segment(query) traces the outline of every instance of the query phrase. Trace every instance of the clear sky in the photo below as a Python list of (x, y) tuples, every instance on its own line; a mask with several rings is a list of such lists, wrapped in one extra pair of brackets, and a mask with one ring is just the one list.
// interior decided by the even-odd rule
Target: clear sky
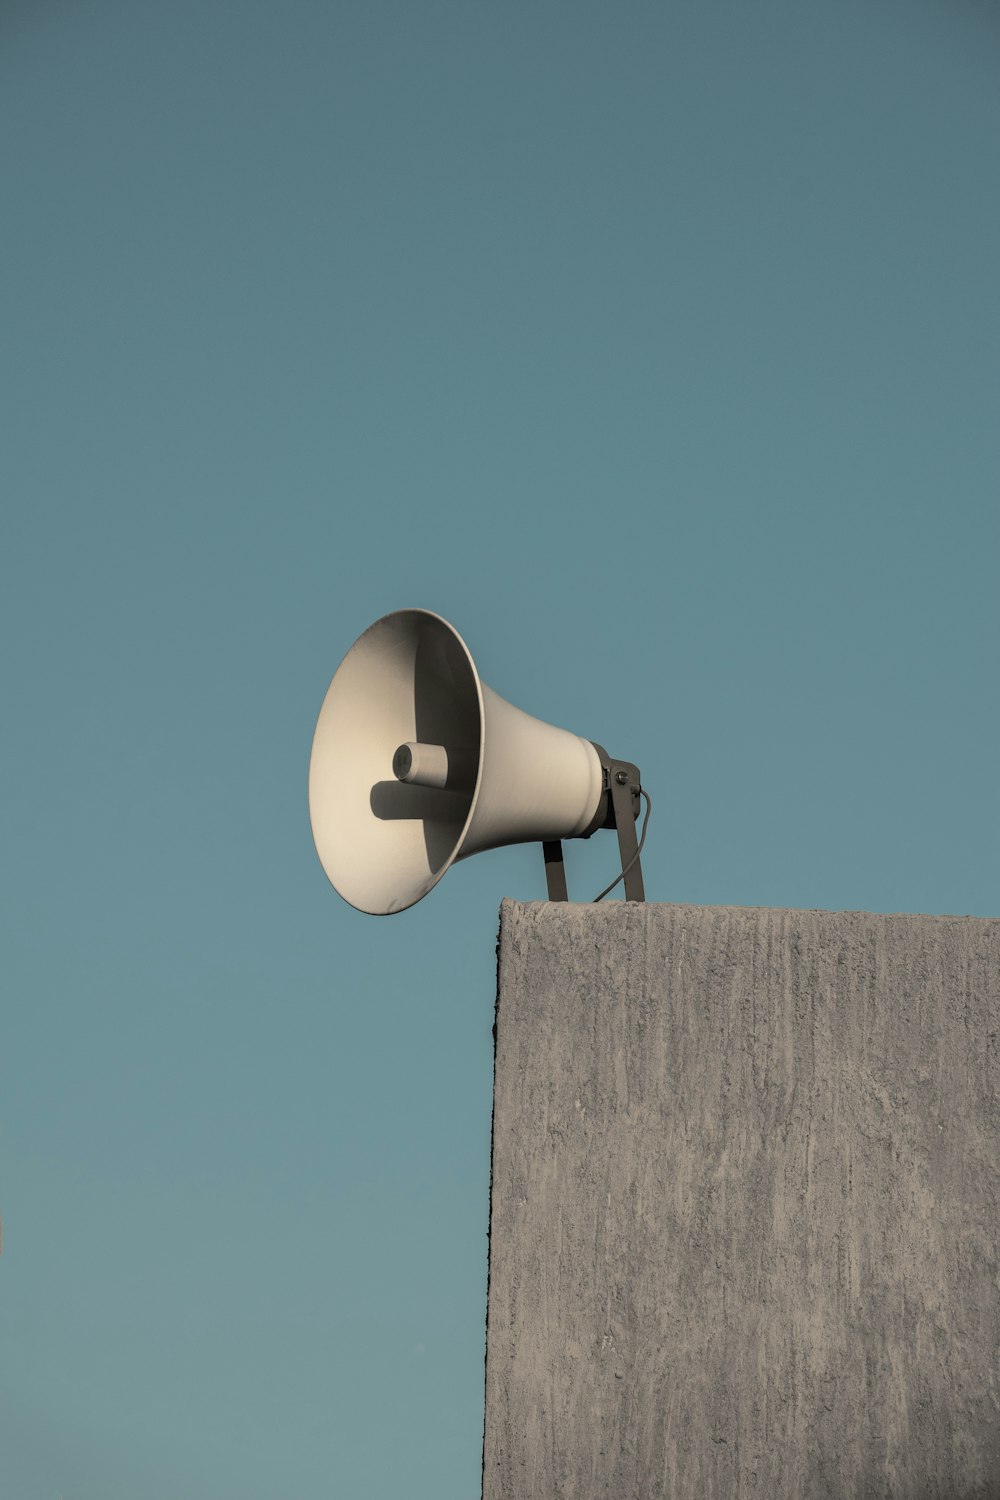
[[(7, 1), (0, 11), (2, 804), (0, 1107), (0, 1491), (14, 1500), (470, 1499), (480, 1493), (495, 933), (500, 897), (545, 894), (537, 847), (490, 853), (455, 868), (421, 905), (388, 920), (361, 917), (331, 891), (310, 843), (305, 780), (313, 723), (330, 677), (353, 638), (384, 611), (417, 603), (454, 621), (497, 692), (641, 765), (655, 803), (643, 868), (653, 900), (996, 915), (1000, 475), (1000, 12), (974, 0), (773, 0), (650, 4), (208, 0)], [(571, 895), (585, 900), (614, 873), (614, 840), (606, 834), (567, 850)]]

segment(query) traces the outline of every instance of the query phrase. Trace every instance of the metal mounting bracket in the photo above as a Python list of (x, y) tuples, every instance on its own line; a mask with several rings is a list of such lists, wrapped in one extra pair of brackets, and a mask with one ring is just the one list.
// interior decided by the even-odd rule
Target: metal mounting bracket
[[(639, 860), (635, 825), (640, 809), (641, 774), (635, 764), (612, 759), (600, 745), (593, 744), (601, 761), (603, 784), (602, 795), (593, 822), (580, 836), (588, 837), (599, 828), (616, 829), (624, 878), (625, 897), (627, 901), (645, 902), (644, 884)], [(562, 844), (559, 840), (543, 842), (548, 897), (549, 901), (569, 901)]]
[(610, 796), (613, 820), (617, 829), (621, 863), (624, 873), (625, 901), (645, 902), (644, 884), (638, 852), (635, 822), (638, 810), (640, 778), (637, 768), (632, 763), (612, 762), (610, 769)]

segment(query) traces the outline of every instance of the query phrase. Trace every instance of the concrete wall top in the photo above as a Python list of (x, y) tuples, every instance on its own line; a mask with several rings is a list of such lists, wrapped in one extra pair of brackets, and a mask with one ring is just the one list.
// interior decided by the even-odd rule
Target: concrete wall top
[(881, 1495), (963, 1497), (1000, 1495), (1000, 1072), (1000, 919), (612, 903), (583, 905), (504, 902), (499, 949), (484, 1470), (485, 1500)]

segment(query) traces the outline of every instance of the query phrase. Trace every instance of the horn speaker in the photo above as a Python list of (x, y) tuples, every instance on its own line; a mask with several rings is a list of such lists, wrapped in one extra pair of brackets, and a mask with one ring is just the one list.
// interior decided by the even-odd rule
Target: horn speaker
[[(636, 847), (634, 821), (639, 805), (639, 772), (629, 763), (611, 761), (595, 743), (529, 715), (494, 693), (481, 679), (471, 653), (457, 630), (439, 615), (419, 608), (391, 612), (371, 625), (348, 651), (330, 684), (316, 726), (309, 768), (309, 814), (317, 852), (331, 884), (348, 903), (366, 913), (389, 915), (422, 900), (457, 859), (515, 842), (543, 842), (551, 898), (567, 899), (560, 846), (563, 839), (590, 836), (598, 827), (627, 825), (631, 843), (622, 842), (623, 855)], [(625, 884), (628, 898), (643, 900), (637, 852)]]

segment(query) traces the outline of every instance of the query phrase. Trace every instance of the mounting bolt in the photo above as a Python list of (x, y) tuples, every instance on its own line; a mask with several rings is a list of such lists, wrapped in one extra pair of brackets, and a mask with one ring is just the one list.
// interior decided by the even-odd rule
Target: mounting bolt
[(626, 785), (629, 779), (626, 772), (619, 770), (615, 775), (616, 782), (620, 785)]

